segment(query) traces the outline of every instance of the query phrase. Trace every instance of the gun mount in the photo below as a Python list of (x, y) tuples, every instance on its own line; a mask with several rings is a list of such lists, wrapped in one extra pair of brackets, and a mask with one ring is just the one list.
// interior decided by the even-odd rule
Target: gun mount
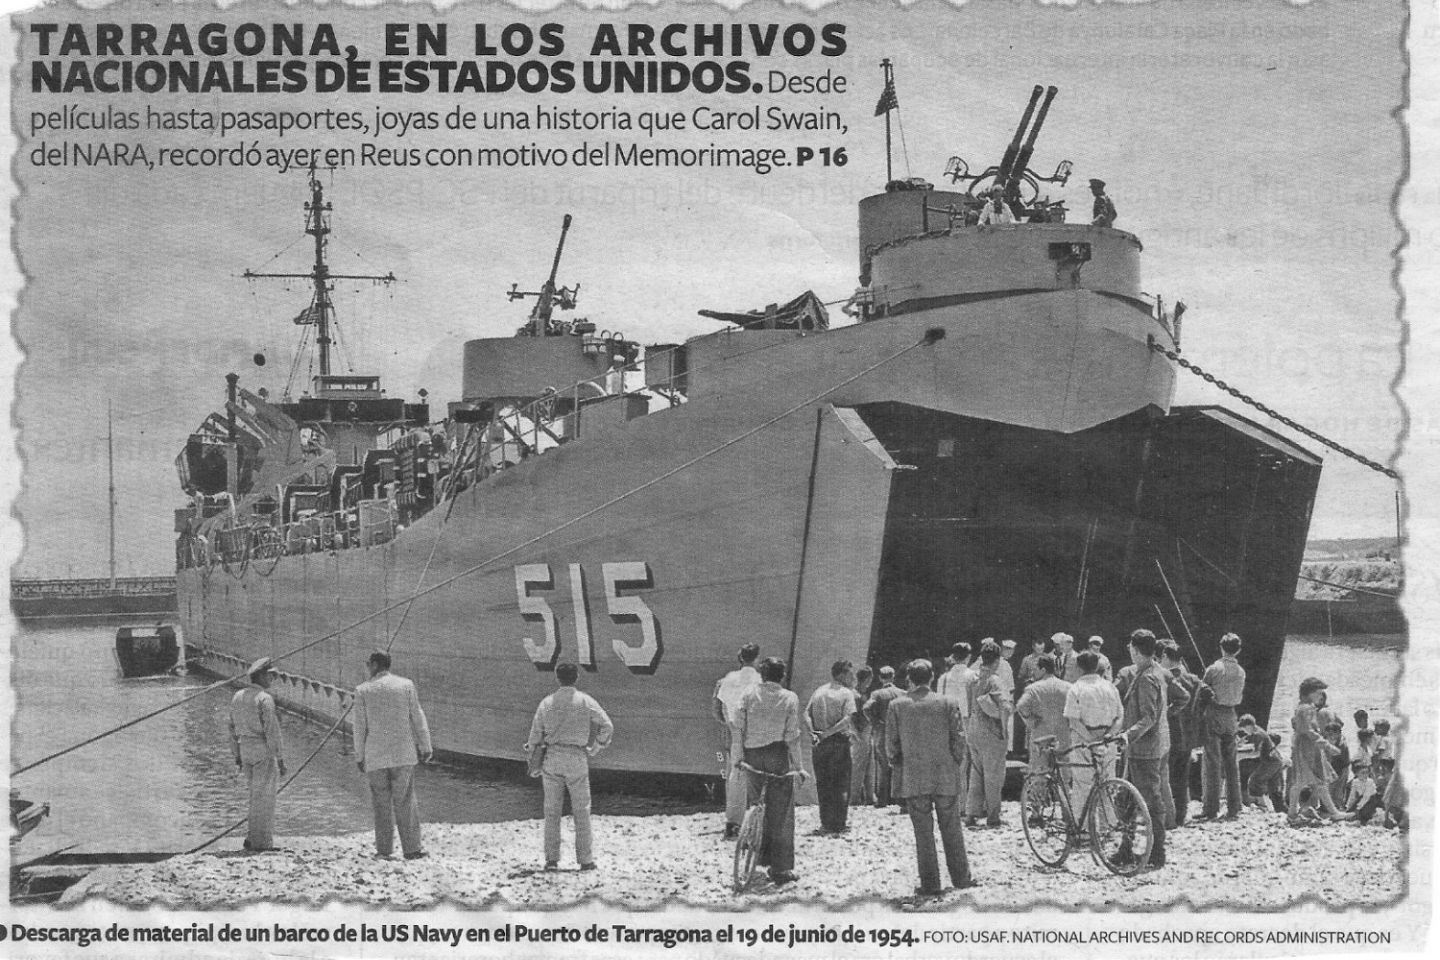
[(566, 214), (563, 219), (561, 233), (555, 252), (550, 273), (539, 291), (520, 291), (517, 284), (513, 284), (506, 297), (512, 301), (531, 296), (536, 297), (536, 303), (526, 325), (518, 331), (519, 335), (537, 337), (561, 335), (564, 331), (553, 322), (553, 312), (556, 307), (563, 310), (573, 310), (576, 306), (579, 284), (569, 288), (556, 286), (556, 279), (566, 237), (572, 222), (571, 214)]
[[(953, 183), (967, 182), (967, 196), (979, 198), (998, 187), (1018, 221), (1044, 222), (1063, 220), (1065, 211), (1061, 201), (1052, 202), (1040, 195), (1040, 183), (1051, 183), (1063, 186), (1068, 182), (1073, 166), (1070, 160), (1062, 160), (1051, 175), (1043, 176), (1028, 168), (1035, 145), (1052, 103), (1058, 93), (1058, 87), (1036, 85), (1015, 132), (999, 163), (985, 168), (977, 174), (971, 174), (967, 161), (956, 155), (949, 159), (944, 174)], [(976, 189), (983, 183), (989, 183), (984, 189)]]

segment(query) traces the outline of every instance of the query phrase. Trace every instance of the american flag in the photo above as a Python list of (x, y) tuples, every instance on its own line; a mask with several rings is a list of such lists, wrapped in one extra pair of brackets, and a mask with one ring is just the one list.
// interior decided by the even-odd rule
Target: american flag
[(898, 100), (893, 80), (887, 80), (886, 85), (876, 106), (874, 116), (880, 116), (886, 114), (890, 111), (898, 108)]

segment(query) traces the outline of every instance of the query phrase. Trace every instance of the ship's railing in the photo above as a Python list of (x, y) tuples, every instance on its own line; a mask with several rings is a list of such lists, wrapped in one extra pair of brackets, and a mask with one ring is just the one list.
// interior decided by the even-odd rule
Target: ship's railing
[(394, 507), (385, 502), (367, 501), (354, 507), (310, 516), (283, 524), (275, 524), (262, 519), (213, 531), (209, 537), (198, 535), (180, 538), (177, 542), (177, 567), (209, 569), (219, 565), (238, 577), (252, 564), (265, 576), (282, 557), (378, 545), (391, 541), (399, 528), (398, 513)]
[(662, 358), (672, 351), (665, 350), (611, 368), (602, 378), (580, 381), (562, 390), (551, 389), (528, 403), (503, 406), (487, 423), (477, 424), (462, 437), (442, 500), (522, 460), (547, 452), (580, 437), (585, 404), (610, 398), (643, 397), (652, 410), (657, 402), (669, 408), (685, 402), (683, 386), (692, 371), (684, 370), (656, 380), (646, 377), (637, 383), (628, 378), (642, 376), (644, 363)]
[(117, 577), (112, 588), (109, 578), (71, 578), (15, 579), (11, 585), (11, 596), (15, 599), (37, 599), (88, 596), (99, 594), (144, 595), (169, 592), (175, 589), (174, 577)]

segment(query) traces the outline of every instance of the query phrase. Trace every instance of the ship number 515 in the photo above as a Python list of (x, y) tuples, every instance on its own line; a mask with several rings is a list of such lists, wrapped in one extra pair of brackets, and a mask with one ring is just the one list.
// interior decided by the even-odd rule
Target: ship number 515
[[(622, 594), (622, 590), (648, 589), (654, 586), (652, 573), (645, 561), (605, 562), (601, 566), (607, 612), (614, 624), (638, 624), (641, 636), (639, 644), (616, 638), (611, 641), (612, 649), (630, 671), (639, 674), (654, 674), (663, 653), (660, 625), (644, 600), (638, 596)], [(523, 564), (514, 567), (518, 605), (524, 621), (543, 625), (544, 637), (538, 641), (528, 637), (521, 639), (526, 653), (540, 670), (552, 670), (559, 659), (561, 650), (557, 627), (559, 618), (542, 592), (555, 590), (555, 579), (549, 564)], [(568, 568), (570, 602), (575, 626), (576, 662), (587, 670), (596, 669), (592, 629), (585, 574), (579, 563), (569, 563)]]

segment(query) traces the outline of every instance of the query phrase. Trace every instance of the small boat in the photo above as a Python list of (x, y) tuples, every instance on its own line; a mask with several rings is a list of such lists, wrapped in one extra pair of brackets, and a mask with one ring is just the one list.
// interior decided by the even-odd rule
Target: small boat
[(168, 673), (176, 666), (180, 654), (175, 627), (167, 625), (157, 625), (153, 627), (122, 627), (116, 630), (115, 653), (123, 677), (130, 678), (153, 676)]
[(39, 803), (21, 798), (17, 789), (12, 789), (10, 795), (10, 819), (11, 831), (10, 843), (15, 844), (39, 825), (50, 812), (49, 803)]

